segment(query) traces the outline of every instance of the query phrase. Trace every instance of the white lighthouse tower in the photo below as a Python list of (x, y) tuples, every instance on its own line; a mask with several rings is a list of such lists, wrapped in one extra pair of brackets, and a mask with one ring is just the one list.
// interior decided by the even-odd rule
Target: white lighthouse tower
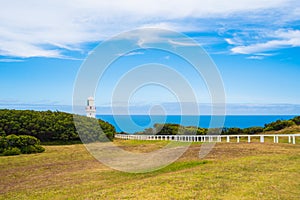
[(95, 101), (93, 97), (89, 97), (87, 100), (86, 113), (87, 117), (95, 118), (96, 116), (96, 112)]

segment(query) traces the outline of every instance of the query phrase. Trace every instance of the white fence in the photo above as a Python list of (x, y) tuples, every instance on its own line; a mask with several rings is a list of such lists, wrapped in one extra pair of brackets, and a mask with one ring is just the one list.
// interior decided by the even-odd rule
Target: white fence
[(279, 143), (279, 139), (286, 138), (288, 143), (296, 144), (296, 137), (300, 137), (300, 134), (276, 134), (270, 135), (272, 134), (260, 135), (132, 135), (119, 134), (115, 135), (115, 139), (116, 138), (128, 140), (166, 140), (170, 141), (191, 142), (220, 142), (224, 141), (229, 142), (233, 140), (231, 139), (235, 139), (238, 144), (242, 138), (246, 138), (247, 142), (249, 143), (251, 142), (251, 138), (258, 138), (261, 143), (265, 143), (265, 138), (273, 138), (273, 142), (275, 143)]

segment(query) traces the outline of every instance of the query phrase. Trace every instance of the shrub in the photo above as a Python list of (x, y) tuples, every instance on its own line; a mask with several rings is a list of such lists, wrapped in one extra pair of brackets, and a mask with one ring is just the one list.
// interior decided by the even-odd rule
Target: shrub
[[(83, 133), (83, 138), (88, 141), (97, 141), (99, 134), (100, 126), (97, 124), (101, 125), (101, 128), (110, 140), (113, 140), (114, 136), (116, 132), (115, 128), (110, 124), (104, 121), (96, 119), (92, 119), (84, 116), (74, 115), (73, 114), (56, 111), (57, 112), (47, 111), (41, 111), (19, 110), (10, 110), (6, 109), (4, 110), (0, 109), (0, 136), (13, 135), (11, 134), (20, 135), (28, 135), (33, 136), (43, 142), (47, 142), (60, 141), (67, 143), (72, 141), (76, 142), (80, 141), (77, 129), (83, 130), (79, 133)], [(78, 123), (75, 128), (74, 120)], [(18, 141), (21, 143), (23, 141)]]
[(200, 128), (200, 126), (197, 130), (197, 133), (195, 134), (200, 135), (206, 135), (208, 131), (208, 129), (206, 128)]
[(10, 135), (5, 137), (0, 137), (0, 153), (2, 153), (4, 155), (18, 155), (22, 153), (25, 154), (35, 153), (39, 153), (45, 151), (45, 149), (41, 146), (40, 145), (40, 141), (36, 138), (32, 136), (22, 135), (18, 136), (14, 135)]
[(4, 137), (0, 136), (0, 153), (4, 153), (2, 152), (8, 147), (8, 143), (7, 142), (6, 137)]
[(35, 145), (36, 153), (41, 153), (45, 151), (45, 148), (39, 145)]
[(265, 131), (270, 131), (274, 130), (277, 131), (283, 129), (287, 127), (289, 127), (296, 124), (295, 123), (295, 122), (291, 120), (277, 120), (277, 121), (267, 124), (265, 124), (264, 132)]
[(222, 130), (222, 134), (225, 135), (236, 135), (243, 134), (243, 129), (233, 127), (231, 128), (223, 128)]
[(296, 116), (298, 117), (294, 117), (292, 120), (295, 124), (300, 125), (300, 116)]
[(17, 155), (21, 154), (21, 150), (19, 148), (15, 147), (7, 149), (6, 148), (3, 152), (3, 155), (6, 156)]
[(9, 147), (16, 147), (23, 146), (20, 144), (19, 137), (13, 134), (11, 135), (6, 136), (6, 140), (8, 144)]
[(46, 150), (41, 146), (39, 145), (28, 145), (30, 146), (26, 146), (22, 148), (21, 147), (21, 152), (24, 154), (39, 153), (43, 152), (44, 151)]
[(5, 136), (6, 134), (4, 130), (3, 131), (2, 127), (0, 127), (0, 136)]
[(245, 134), (251, 134), (249, 135), (254, 134), (255, 134), (263, 132), (264, 129), (261, 127), (250, 127), (248, 128), (244, 128), (243, 131)]

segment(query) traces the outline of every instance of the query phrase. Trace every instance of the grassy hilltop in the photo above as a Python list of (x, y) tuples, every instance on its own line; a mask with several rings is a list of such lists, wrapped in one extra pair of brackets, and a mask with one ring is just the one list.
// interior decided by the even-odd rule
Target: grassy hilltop
[[(165, 168), (154, 172), (143, 174), (130, 174), (113, 170), (95, 160), (81, 144), (58, 146), (45, 146), (45, 153), (7, 157), (0, 157), (0, 199), (231, 199), (298, 199), (300, 195), (300, 148), (299, 144), (293, 145), (289, 144), (255, 143), (219, 143), (208, 155), (204, 160), (198, 158), (198, 154), (201, 144), (197, 143), (191, 145), (187, 152), (176, 162)], [(115, 139), (114, 143), (128, 151), (139, 152), (147, 152), (160, 148), (165, 145), (168, 141), (124, 141)]]

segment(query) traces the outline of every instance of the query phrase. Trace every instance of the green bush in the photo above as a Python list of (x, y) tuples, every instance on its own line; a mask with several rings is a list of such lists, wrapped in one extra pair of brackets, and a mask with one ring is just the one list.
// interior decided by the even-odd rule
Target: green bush
[(264, 132), (265, 131), (270, 131), (274, 130), (277, 131), (285, 128), (288, 127), (295, 125), (295, 122), (291, 120), (277, 120), (277, 121), (267, 124), (265, 124)]
[(230, 128), (224, 128), (223, 127), (222, 132), (221, 134), (224, 135), (235, 135), (244, 134), (243, 129), (234, 127)]
[(247, 135), (262, 133), (264, 129), (261, 127), (250, 127), (248, 128), (244, 128), (243, 130), (244, 134), (249, 134)]
[[(116, 132), (114, 127), (110, 124), (101, 120), (86, 117), (57, 111), (56, 112), (48, 111), (15, 110), (3, 109), (5, 110), (0, 110), (0, 136), (15, 135), (26, 135), (33, 136), (43, 142), (54, 142), (61, 141), (66, 143), (73, 142), (80, 142), (80, 137), (82, 137), (85, 141), (89, 141), (93, 142), (98, 140), (100, 131), (98, 130), (102, 130), (108, 139), (112, 141)], [(15, 143), (16, 142), (22, 146), (23, 141), (16, 141), (12, 139)], [(76, 129), (80, 129), (80, 133), (83, 134), (79, 136)], [(79, 123), (75, 128), (74, 120)], [(27, 140), (25, 141), (30, 143), (31, 142), (36, 142)]]
[(155, 123), (157, 124), (154, 124), (153, 128), (148, 128), (141, 132), (138, 132), (134, 134), (143, 135), (155, 135), (153, 134), (160, 135), (203, 135), (207, 134), (208, 129), (206, 128), (202, 128), (194, 126), (182, 126), (178, 124), (173, 124), (169, 123), (163, 124)]
[(197, 135), (206, 135), (208, 133), (208, 129), (206, 128), (202, 128), (198, 127), (197, 131)]
[(22, 135), (18, 136), (14, 135), (9, 135), (5, 137), (0, 137), (0, 153), (2, 153), (4, 155), (18, 155), (22, 153), (25, 154), (36, 153), (40, 153), (46, 150), (41, 146), (40, 145), (40, 141), (36, 138), (32, 136)]
[(181, 127), (177, 124), (169, 124), (171, 123), (161, 124), (158, 123), (154, 124), (154, 132), (158, 135), (172, 135), (181, 134), (183, 133), (179, 133), (179, 127)]
[(300, 116), (296, 116), (298, 117), (294, 117), (292, 120), (295, 124), (300, 125)]
[(26, 146), (22, 148), (21, 147), (21, 152), (24, 154), (39, 153), (44, 152), (45, 150), (42, 146), (38, 145), (28, 145), (30, 146)]
[(19, 148), (15, 147), (7, 149), (6, 148), (3, 152), (3, 155), (6, 156), (16, 155), (20, 155), (21, 154), (21, 150)]
[(45, 151), (45, 148), (39, 145), (35, 145), (36, 153), (41, 153)]
[(4, 150), (8, 147), (8, 143), (7, 142), (6, 137), (0, 136), (0, 154), (3, 153)]

